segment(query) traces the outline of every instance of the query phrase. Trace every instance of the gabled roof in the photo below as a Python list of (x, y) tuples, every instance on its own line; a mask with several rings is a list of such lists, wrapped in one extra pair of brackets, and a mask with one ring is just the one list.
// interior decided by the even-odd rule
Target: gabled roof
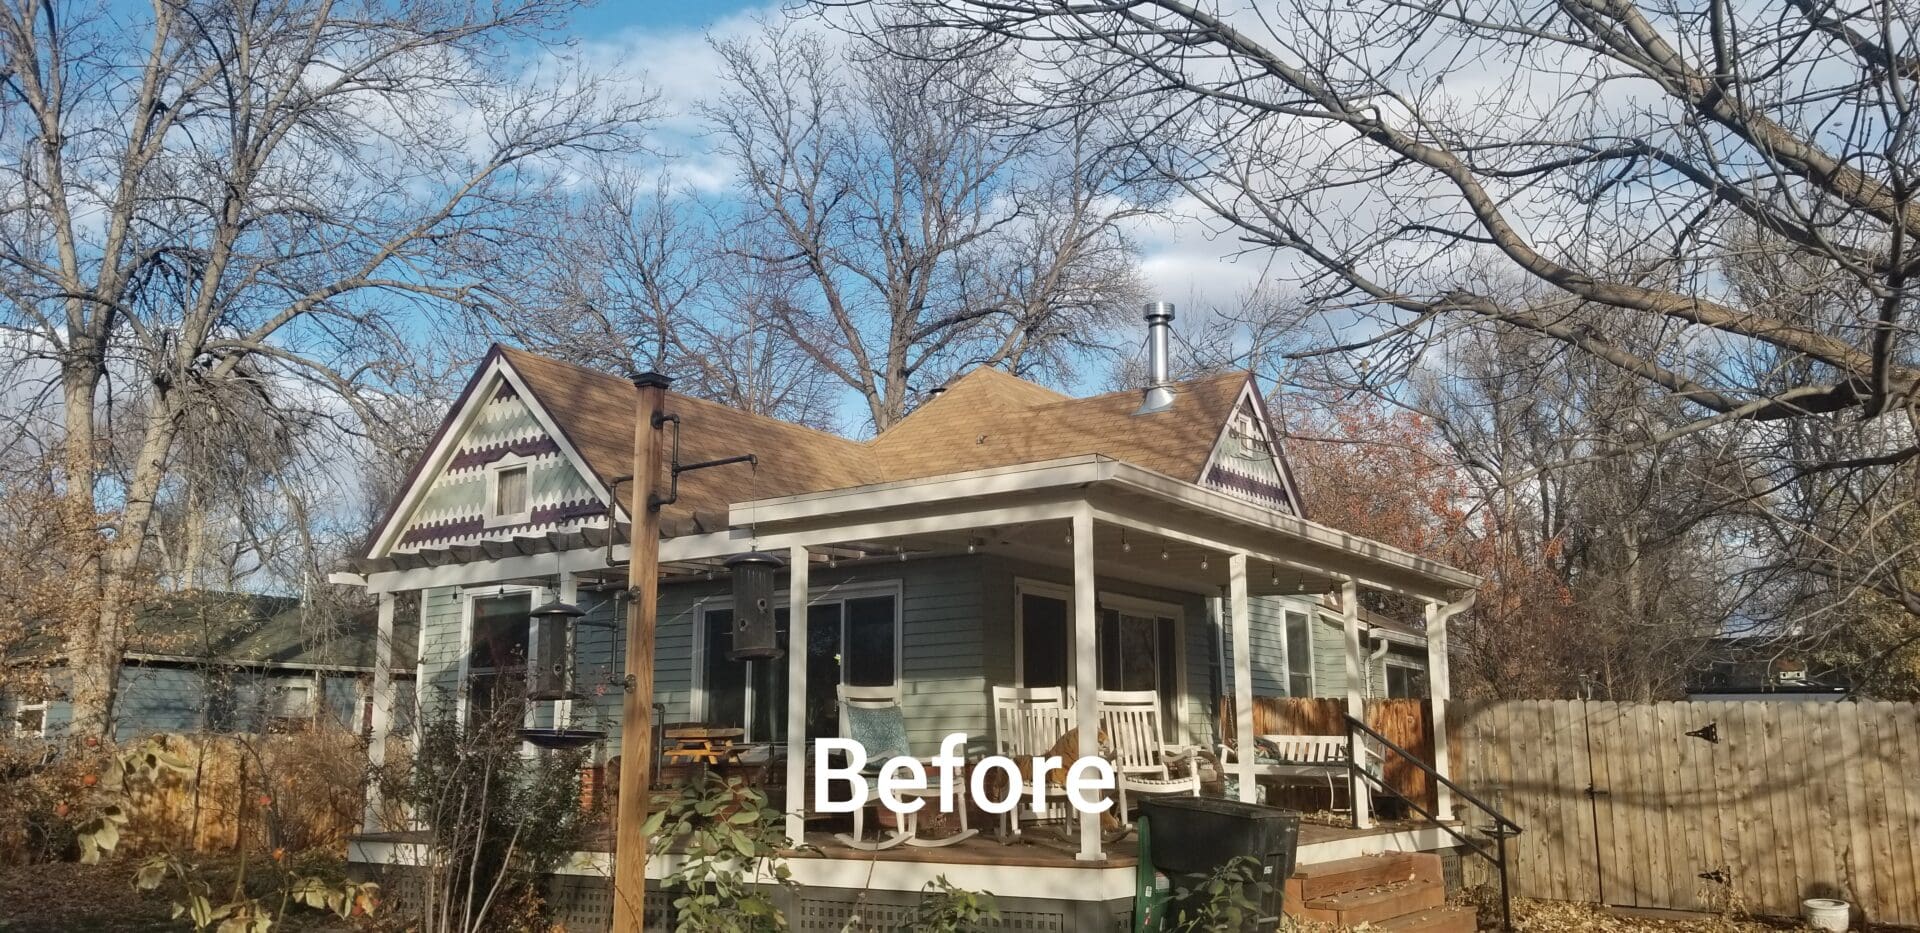
[[(693, 462), (753, 453), (758, 466), (730, 466), (682, 474), (676, 503), (662, 511), (662, 533), (667, 536), (724, 528), (730, 503), (1087, 455), (1102, 455), (1189, 482), (1200, 482), (1212, 448), (1253, 377), (1235, 371), (1175, 384), (1175, 401), (1167, 410), (1138, 416), (1141, 394), (1133, 389), (1076, 399), (997, 370), (982, 367), (957, 379), (943, 392), (871, 440), (863, 442), (674, 393), (667, 408), (680, 416), (680, 461)], [(497, 359), (525, 386), (540, 411), (602, 488), (611, 488), (632, 466), (637, 391), (629, 380), (521, 350), (495, 346), (481, 368)], [(632, 515), (634, 483), (621, 483), (614, 492), (622, 514)], [(465, 395), (440, 431), (445, 436), (466, 402)], [(411, 484), (432, 482), (421, 464)], [(385, 524), (406, 518), (397, 504)]]
[(1174, 403), (1164, 411), (1137, 416), (1142, 400), (1139, 390), (1125, 390), (1084, 398), (1069, 398), (997, 371), (982, 369), (957, 380), (953, 387), (877, 437), (870, 445), (886, 466), (887, 480), (911, 479), (970, 470), (1098, 453), (1189, 482), (1197, 482), (1216, 439), (1250, 376), (1243, 372), (1229, 372), (1177, 384)]

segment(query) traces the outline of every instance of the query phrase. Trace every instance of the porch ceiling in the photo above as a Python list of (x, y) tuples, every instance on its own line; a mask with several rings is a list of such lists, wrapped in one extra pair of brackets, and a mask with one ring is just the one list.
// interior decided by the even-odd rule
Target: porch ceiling
[(1096, 560), (1103, 574), (1112, 568), (1180, 582), (1185, 589), (1216, 590), (1227, 583), (1226, 555), (1248, 554), (1249, 591), (1259, 594), (1326, 592), (1346, 582), (1442, 601), (1478, 587), (1479, 577), (1382, 543), (1349, 534), (1108, 458), (1093, 456), (733, 504), (728, 534), (671, 540), (662, 549), (693, 555), (706, 548), (739, 549), (742, 535), (764, 546), (821, 545), (857, 538), (880, 539), (902, 549), (964, 550), (967, 545), (1001, 547), (1038, 559), (1065, 560), (1071, 551), (1063, 528), (1077, 510), (1091, 508), (1096, 525)]

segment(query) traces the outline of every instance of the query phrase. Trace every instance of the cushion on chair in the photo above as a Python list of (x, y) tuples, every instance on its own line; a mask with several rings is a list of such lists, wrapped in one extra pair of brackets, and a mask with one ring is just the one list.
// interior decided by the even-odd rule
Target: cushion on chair
[(863, 747), (868, 757), (866, 772), (876, 773), (885, 761), (897, 756), (911, 756), (903, 710), (899, 706), (876, 707), (864, 707), (849, 705), (846, 710), (849, 737)]

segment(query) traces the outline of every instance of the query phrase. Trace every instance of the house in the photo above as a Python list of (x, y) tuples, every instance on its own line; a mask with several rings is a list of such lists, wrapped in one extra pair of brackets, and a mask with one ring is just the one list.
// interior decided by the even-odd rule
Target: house
[[(157, 598), (139, 609), (130, 626), (113, 712), (115, 738), (124, 741), (157, 732), (280, 732), (322, 723), (342, 728), (362, 728), (370, 711), (375, 627), (369, 613), (329, 622), (310, 617), (299, 600), (288, 597), (238, 593), (196, 592)], [(71, 721), (61, 643), (50, 633), (31, 637), (7, 657), (9, 690), (0, 694), (0, 722), (16, 737), (59, 737)], [(411, 682), (410, 646), (397, 657), (404, 666), (401, 683)]]
[[(680, 465), (753, 454), (757, 462), (646, 478), (661, 498), (654, 698), (668, 720), (732, 723), (784, 761), (805, 761), (807, 742), (837, 729), (836, 684), (898, 686), (913, 746), (930, 749), (952, 731), (969, 735), (973, 755), (992, 747), (992, 685), (1151, 690), (1159, 694), (1166, 742), (1210, 747), (1252, 733), (1255, 695), (1341, 696), (1356, 715), (1366, 696), (1429, 692), (1437, 722), (1447, 695), (1445, 625), (1480, 583), (1474, 575), (1308, 521), (1260, 390), (1247, 372), (1168, 382), (1163, 329), (1155, 335), (1157, 380), (1150, 387), (1076, 399), (989, 368), (965, 373), (895, 426), (861, 442), (667, 392), (664, 417), (642, 426), (635, 382), (497, 345), (482, 360), (359, 559), (333, 579), (380, 594), (383, 632), (400, 594), (419, 594), (417, 674), (422, 715), (469, 716), (494, 701), (496, 685), (546, 663), (534, 607), (555, 599), (586, 611), (572, 641), (575, 698), (529, 705), (528, 723), (605, 731), (600, 756), (616, 753), (620, 739), (630, 519), (648, 484), (631, 482), (637, 431), (663, 430)], [(1094, 816), (1081, 816), (1078, 851), (991, 865), (920, 849), (912, 860), (832, 853), (796, 861), (802, 922), (834, 917), (864, 889), (913, 893), (936, 874), (999, 894), (1004, 912), (1068, 930), (1104, 925), (1130, 902), (1134, 857), (1105, 848)], [(784, 557), (779, 638), (808, 647), (771, 662), (728, 660), (732, 593), (724, 560), (750, 550)], [(1440, 832), (1425, 829), (1343, 837), (1302, 859), (1448, 846)], [(809, 828), (803, 768), (792, 767), (774, 784), (794, 838), (827, 839)], [(403, 835), (368, 835), (350, 848), (361, 863), (409, 864), (420, 845)], [(1363, 587), (1426, 605), (1420, 627), (1361, 613)], [(605, 876), (610, 853), (585, 852), (568, 871)], [(1256, 793), (1251, 755), (1237, 766), (1243, 800)], [(375, 730), (390, 717), (390, 702), (376, 689)], [(1219, 721), (1220, 697), (1233, 698), (1234, 719)], [(1436, 760), (1445, 763), (1445, 730), (1436, 730)]]
[(1716, 636), (1704, 640), (1688, 672), (1685, 687), (1688, 700), (1762, 700), (1832, 702), (1847, 698), (1853, 690), (1844, 673), (1833, 666), (1812, 661), (1788, 639), (1745, 635), (1741, 636)]

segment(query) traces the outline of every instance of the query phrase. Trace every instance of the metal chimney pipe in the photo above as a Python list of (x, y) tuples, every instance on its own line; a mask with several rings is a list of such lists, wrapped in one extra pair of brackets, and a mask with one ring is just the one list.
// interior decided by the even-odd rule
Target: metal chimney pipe
[(1170, 326), (1175, 316), (1175, 306), (1168, 302), (1154, 302), (1146, 305), (1144, 318), (1148, 326), (1148, 359), (1149, 383), (1144, 392), (1143, 404), (1136, 414), (1147, 414), (1165, 410), (1173, 404), (1175, 394), (1170, 386)]

